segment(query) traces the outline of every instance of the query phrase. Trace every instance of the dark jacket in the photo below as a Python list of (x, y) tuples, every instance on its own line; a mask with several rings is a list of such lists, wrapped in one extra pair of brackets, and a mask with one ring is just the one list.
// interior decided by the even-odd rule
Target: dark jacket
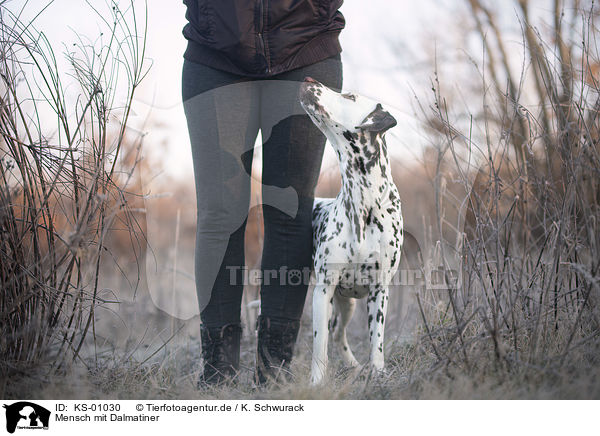
[(345, 24), (344, 18), (338, 10), (344, 0), (182, 0), (187, 7), (186, 17), (188, 21), (183, 30), (183, 34), (188, 41), (188, 45), (184, 55), (185, 59), (237, 74), (252, 77), (267, 77), (314, 63), (335, 55), (342, 51), (337, 37)]

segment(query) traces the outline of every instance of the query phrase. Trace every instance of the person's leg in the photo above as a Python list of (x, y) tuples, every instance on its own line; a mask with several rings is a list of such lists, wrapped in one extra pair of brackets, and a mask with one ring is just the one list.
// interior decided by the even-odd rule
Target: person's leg
[[(338, 91), (342, 85), (342, 66), (339, 57), (333, 57), (309, 66), (297, 69), (277, 76), (275, 81), (264, 83), (261, 92), (261, 129), (263, 133), (263, 172), (262, 176), (265, 230), (262, 264), (263, 271), (278, 271), (277, 279), (263, 284), (261, 291), (261, 312), (264, 316), (299, 320), (302, 313), (308, 284), (303, 280), (297, 280), (297, 274), (289, 271), (301, 272), (311, 267), (312, 245), (312, 227), (311, 223), (314, 192), (319, 176), (326, 139), (300, 106), (298, 95), (299, 86), (305, 77), (309, 76)], [(269, 201), (270, 186), (292, 187), (298, 197), (298, 212), (292, 216), (278, 208), (275, 201)], [(282, 270), (282, 266), (287, 269), (287, 274)]]
[[(299, 86), (305, 77), (309, 76), (336, 90), (342, 89), (342, 66), (339, 55), (320, 62), (279, 75), (274, 80), (263, 82), (261, 92), (261, 130), (263, 134), (263, 192), (264, 240), (262, 260), (263, 282), (261, 288), (261, 318), (259, 322), (259, 343), (263, 333), (267, 354), (274, 354), (279, 347), (278, 358), (272, 359), (279, 365), (288, 366), (291, 357), (307, 292), (309, 273), (312, 263), (312, 211), (315, 187), (318, 180), (326, 138), (312, 122), (300, 105), (298, 97)], [(297, 212), (291, 215), (277, 206), (277, 199), (271, 198), (273, 186), (281, 188), (291, 187), (297, 196)]]
[[(205, 357), (205, 376), (214, 376), (215, 382), (220, 380), (220, 373), (239, 366), (240, 309), (243, 287), (242, 269), (244, 265), (244, 234), (250, 196), (250, 170), (253, 148), (259, 125), (259, 102), (258, 89), (253, 82), (234, 75), (184, 60), (182, 76), (182, 94), (192, 150), (197, 203), (197, 224), (195, 254), (195, 277), (202, 322), (203, 357)], [(221, 362), (224, 358), (233, 362)]]

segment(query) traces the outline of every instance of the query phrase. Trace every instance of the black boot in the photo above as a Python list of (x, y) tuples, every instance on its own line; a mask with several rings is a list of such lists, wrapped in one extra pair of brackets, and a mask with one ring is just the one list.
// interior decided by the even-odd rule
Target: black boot
[(292, 359), (294, 346), (296, 341), (300, 325), (300, 321), (271, 318), (260, 315), (258, 318), (258, 339), (255, 381), (258, 385), (263, 385), (267, 382), (276, 382), (291, 381), (292, 376), (289, 370), (290, 363)]
[(229, 381), (234, 381), (239, 369), (240, 353), (240, 344), (242, 329), (240, 324), (231, 324), (218, 328), (208, 328), (201, 324), (202, 355), (204, 362), (203, 373), (198, 383), (199, 387), (203, 387), (209, 385), (217, 385)]

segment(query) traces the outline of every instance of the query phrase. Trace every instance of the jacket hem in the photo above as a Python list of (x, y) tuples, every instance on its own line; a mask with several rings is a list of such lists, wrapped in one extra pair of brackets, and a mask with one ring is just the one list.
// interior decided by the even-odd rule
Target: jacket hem
[(231, 61), (225, 54), (200, 43), (192, 39), (188, 39), (188, 43), (185, 51), (183, 55), (184, 59), (192, 62), (197, 63), (234, 74), (247, 77), (263, 78), (270, 77), (305, 66), (310, 65), (340, 53), (342, 50), (339, 39), (340, 28), (322, 33), (309, 41), (289, 60), (277, 65), (273, 66), (270, 73), (260, 73), (244, 70)]

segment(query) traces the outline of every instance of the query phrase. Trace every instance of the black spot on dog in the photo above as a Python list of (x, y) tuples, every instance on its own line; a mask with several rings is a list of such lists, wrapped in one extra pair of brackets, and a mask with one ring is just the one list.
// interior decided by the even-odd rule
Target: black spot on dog
[(383, 232), (384, 230), (382, 223), (375, 217), (373, 217), (373, 223), (376, 225), (380, 232)]
[(362, 174), (366, 174), (367, 170), (365, 167), (364, 161), (362, 157), (363, 156), (357, 156), (357, 157), (354, 162), (354, 168), (360, 172)]

